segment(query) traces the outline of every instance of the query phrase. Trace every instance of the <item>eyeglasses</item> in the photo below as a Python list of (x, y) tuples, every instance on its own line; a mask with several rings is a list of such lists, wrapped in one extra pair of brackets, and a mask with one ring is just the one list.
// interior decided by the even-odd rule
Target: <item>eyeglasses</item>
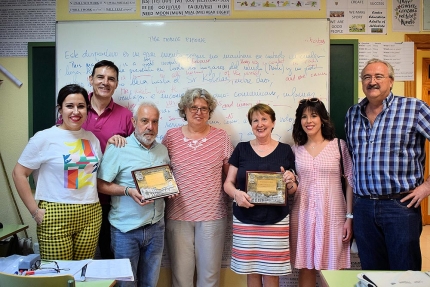
[(189, 110), (193, 113), (197, 113), (199, 111), (203, 114), (205, 114), (209, 112), (209, 108), (207, 107), (203, 107), (192, 106), (188, 108), (190, 109)]
[(377, 82), (381, 82), (383, 79), (388, 78), (383, 75), (382, 75), (379, 74), (374, 76), (370, 75), (366, 75), (362, 76), (362, 81), (365, 82), (371, 82), (373, 78)]
[(70, 270), (69, 268), (65, 268), (61, 269), (56, 261), (46, 260), (36, 260), (31, 267), (31, 270), (37, 270), (48, 269), (56, 271), (58, 273), (60, 273), (61, 270)]
[(308, 99), (303, 99), (299, 101), (299, 104), (303, 104), (307, 102), (310, 102), (315, 103), (322, 102), (317, 98), (306, 98)]

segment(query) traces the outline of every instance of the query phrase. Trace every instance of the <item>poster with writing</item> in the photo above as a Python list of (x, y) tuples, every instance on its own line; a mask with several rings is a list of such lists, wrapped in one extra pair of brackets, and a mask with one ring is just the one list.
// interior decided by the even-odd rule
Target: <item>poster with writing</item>
[(55, 0), (50, 0), (38, 1), (34, 0), (30, 1), (2, 0), (0, 7), (0, 57), (27, 57), (28, 49), (28, 42), (55, 42), (55, 37), (56, 4)]
[(68, 4), (69, 4), (69, 14), (101, 14), (122, 13), (136, 13), (136, 0), (121, 0), (99, 1), (76, 1), (70, 0)]
[(237, 10), (304, 10), (313, 11), (320, 10), (320, 4), (321, 0), (261, 0), (234, 0), (234, 9)]
[(230, 0), (141, 0), (141, 17), (174, 16), (230, 16)]
[(392, 10), (392, 31), (404, 31), (419, 32), (420, 28), (421, 0), (393, 0)]
[(423, 3), (423, 30), (426, 31), (430, 31), (430, 0), (424, 0)]
[(361, 42), (359, 45), (359, 76), (367, 61), (373, 58), (384, 60), (390, 63), (393, 67), (396, 81), (414, 81), (414, 42)]
[(330, 34), (387, 34), (386, 25), (386, 20), (387, 16), (386, 11), (386, 0), (327, 0), (327, 16), (330, 20)]

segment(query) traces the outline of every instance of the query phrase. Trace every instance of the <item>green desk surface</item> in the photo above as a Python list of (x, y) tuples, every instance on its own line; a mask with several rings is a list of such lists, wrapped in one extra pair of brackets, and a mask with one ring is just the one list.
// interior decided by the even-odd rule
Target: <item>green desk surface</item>
[(363, 272), (363, 270), (321, 270), (321, 278), (324, 283), (327, 284), (322, 286), (337, 287), (354, 287), (357, 282), (358, 284), (358, 280), (357, 276), (359, 273)]
[(24, 225), (8, 224), (4, 224), (2, 229), (1, 227), (0, 230), (0, 240), (4, 239), (13, 235), (28, 228), (28, 225)]
[(76, 282), (75, 283), (76, 287), (107, 287), (114, 286), (116, 281), (114, 280), (94, 280), (94, 281)]
[[(357, 276), (359, 273), (382, 272), (373, 270), (372, 271), (364, 270), (321, 270), (321, 278), (323, 287), (353, 287), (357, 284), (359, 280)], [(381, 271), (384, 272), (396, 272), (396, 271)], [(404, 271), (397, 271), (402, 273)]]

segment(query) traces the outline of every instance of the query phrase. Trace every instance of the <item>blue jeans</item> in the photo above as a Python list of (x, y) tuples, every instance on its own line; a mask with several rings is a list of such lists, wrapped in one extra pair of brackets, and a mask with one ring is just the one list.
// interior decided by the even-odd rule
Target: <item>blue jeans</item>
[(401, 203), (399, 199), (387, 200), (377, 200), (360, 198), (354, 195), (354, 216), (353, 227), (359, 255), (363, 270), (410, 270), (421, 271), (421, 258), (420, 243), (419, 239), (422, 229), (421, 208), (407, 208), (406, 206), (410, 201)]
[(156, 287), (158, 281), (162, 256), (164, 245), (164, 236), (165, 228), (164, 217), (158, 222), (151, 225), (147, 225), (124, 233), (111, 225), (111, 239), (112, 249), (116, 259), (129, 258), (131, 262), (132, 271), (137, 282), (118, 281), (118, 286), (125, 287), (132, 287), (136, 286), (143, 287)]

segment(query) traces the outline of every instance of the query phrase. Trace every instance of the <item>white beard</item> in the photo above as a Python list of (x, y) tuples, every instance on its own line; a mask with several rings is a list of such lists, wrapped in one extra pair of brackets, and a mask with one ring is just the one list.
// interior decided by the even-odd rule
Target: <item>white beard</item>
[(139, 134), (135, 132), (135, 136), (138, 141), (145, 146), (151, 146), (155, 139), (155, 135), (153, 138), (149, 139), (145, 137), (145, 134)]

